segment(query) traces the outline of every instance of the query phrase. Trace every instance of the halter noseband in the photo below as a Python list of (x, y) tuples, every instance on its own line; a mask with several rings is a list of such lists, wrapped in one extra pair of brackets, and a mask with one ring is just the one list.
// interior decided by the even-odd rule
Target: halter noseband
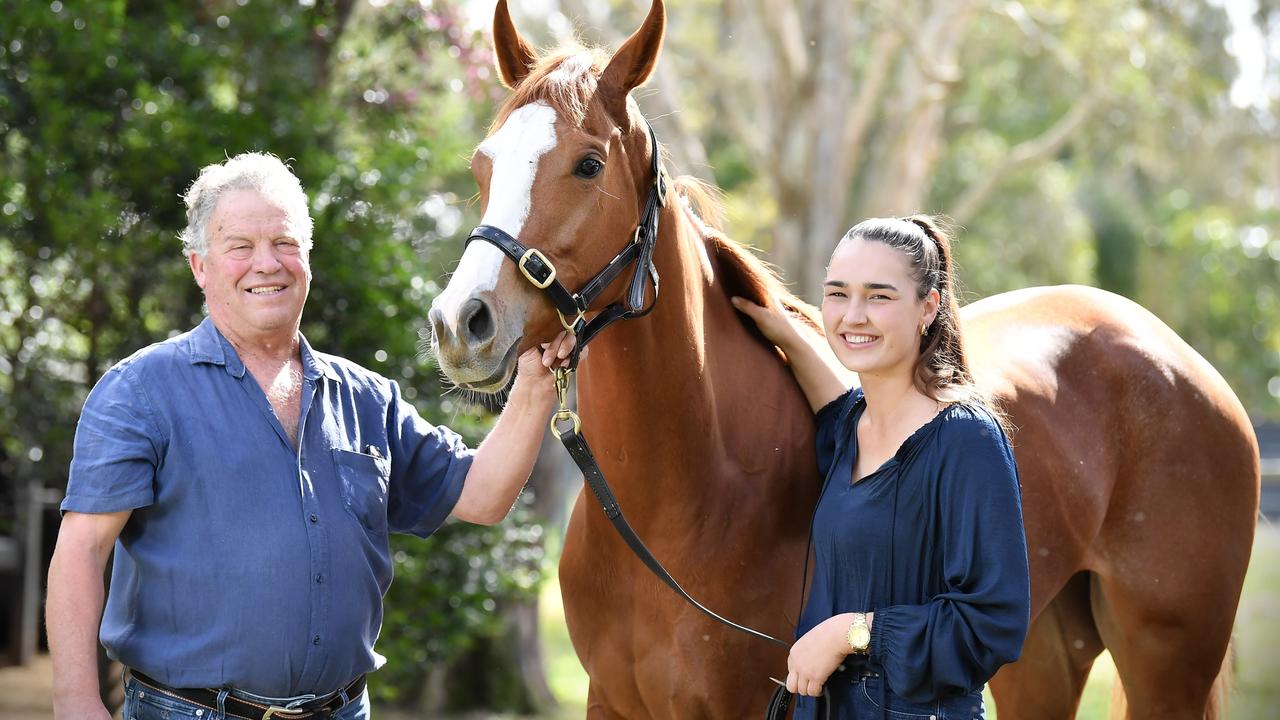
[[(491, 225), (480, 225), (473, 229), (465, 244), (480, 239), (495, 246), (516, 264), (522, 275), (536, 288), (542, 291), (555, 308), (563, 328), (579, 338), (570, 356), (569, 369), (576, 369), (581, 349), (599, 332), (617, 320), (641, 317), (650, 312), (656, 303), (659, 287), (659, 277), (652, 259), (658, 233), (659, 212), (666, 202), (667, 177), (659, 161), (659, 147), (652, 126), (647, 126), (652, 148), (651, 168), (653, 179), (642, 214), (631, 241), (576, 293), (570, 292), (557, 277), (556, 267), (546, 255), (536, 248), (527, 247), (505, 231)], [(624, 302), (610, 304), (588, 322), (584, 316), (595, 299), (634, 259), (636, 266)], [(645, 284), (646, 274), (653, 280), (653, 300), (645, 307)]]

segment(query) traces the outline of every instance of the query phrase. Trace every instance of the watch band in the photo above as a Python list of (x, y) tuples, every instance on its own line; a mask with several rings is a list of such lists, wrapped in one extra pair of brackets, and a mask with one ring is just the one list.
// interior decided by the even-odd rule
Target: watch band
[(870, 629), (867, 623), (865, 613), (854, 613), (853, 618), (846, 637), (851, 654), (868, 654), (870, 639)]

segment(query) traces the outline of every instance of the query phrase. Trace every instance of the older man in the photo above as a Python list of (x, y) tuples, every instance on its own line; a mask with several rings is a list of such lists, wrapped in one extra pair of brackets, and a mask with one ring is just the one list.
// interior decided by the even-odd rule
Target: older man
[[(181, 236), (194, 278), (205, 294), (209, 316), (192, 331), (142, 350), (112, 368), (91, 392), (79, 421), (61, 529), (50, 573), (47, 621), (54, 666), (55, 715), (59, 718), (107, 720), (97, 680), (96, 642), (127, 667), (126, 718), (366, 718), (369, 712), (363, 677), (384, 662), (373, 648), (382, 620), (381, 600), (392, 578), (388, 531), (430, 535), (450, 514), (470, 522), (493, 523), (505, 517), (531, 470), (554, 395), (549, 365), (557, 352), (525, 352), (505, 411), (479, 450), (471, 451), (453, 431), (429, 424), (403, 399), (397, 384), (341, 358), (314, 351), (298, 330), (310, 283), (311, 221), (303, 188), (285, 165), (270, 155), (244, 154), (204, 169), (187, 194), (188, 226)], [(113, 546), (117, 552), (104, 614), (102, 571)]]

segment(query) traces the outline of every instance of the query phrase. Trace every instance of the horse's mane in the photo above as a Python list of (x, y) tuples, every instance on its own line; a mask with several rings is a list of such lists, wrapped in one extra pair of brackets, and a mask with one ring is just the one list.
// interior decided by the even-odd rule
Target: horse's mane
[(488, 131), (492, 135), (516, 109), (537, 101), (543, 101), (552, 106), (568, 120), (579, 126), (584, 122), (589, 104), (597, 89), (598, 78), (611, 58), (605, 49), (585, 46), (573, 39), (540, 55), (526, 77), (513, 89), (499, 110)]
[(723, 204), (720, 198), (721, 191), (711, 184), (692, 176), (681, 176), (675, 179), (674, 189), (691, 220), (701, 229), (701, 236), (717, 273), (716, 280), (729, 296), (738, 296), (766, 306), (778, 301), (790, 312), (818, 332), (822, 331), (820, 316), (816, 308), (796, 296), (786, 288), (775, 269), (745, 246), (727, 237), (722, 230), (723, 216)]

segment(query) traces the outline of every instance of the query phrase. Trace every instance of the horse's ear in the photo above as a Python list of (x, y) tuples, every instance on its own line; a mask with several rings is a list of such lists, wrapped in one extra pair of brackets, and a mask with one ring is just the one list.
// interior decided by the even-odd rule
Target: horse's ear
[(510, 15), (507, 0), (498, 0), (494, 15), (493, 34), (496, 61), (499, 76), (505, 85), (513, 89), (528, 75), (536, 60), (534, 52), (519, 34), (515, 27)]
[(662, 0), (653, 0), (651, 7), (642, 25), (616, 52), (601, 75), (599, 85), (605, 92), (606, 109), (617, 119), (625, 117), (627, 96), (632, 90), (645, 82), (655, 69), (665, 33), (665, 8)]

